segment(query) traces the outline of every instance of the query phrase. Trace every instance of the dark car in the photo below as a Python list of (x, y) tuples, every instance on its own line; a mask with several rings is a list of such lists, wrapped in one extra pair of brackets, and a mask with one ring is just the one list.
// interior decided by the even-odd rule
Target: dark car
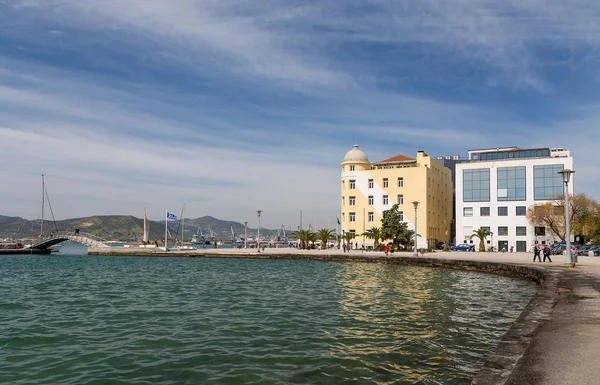
[(458, 244), (460, 245), (450, 246), (450, 250), (455, 251), (474, 251), (474, 247), (473, 245), (465, 244)]

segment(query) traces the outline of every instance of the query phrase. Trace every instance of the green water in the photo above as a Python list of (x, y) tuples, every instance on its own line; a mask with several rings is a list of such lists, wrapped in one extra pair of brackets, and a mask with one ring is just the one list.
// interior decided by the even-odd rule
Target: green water
[(79, 249), (68, 246), (63, 247), (70, 255), (0, 257), (0, 384), (416, 384), (467, 384), (534, 293), (535, 285), (530, 282), (469, 272), (389, 265), (230, 259), (87, 257)]

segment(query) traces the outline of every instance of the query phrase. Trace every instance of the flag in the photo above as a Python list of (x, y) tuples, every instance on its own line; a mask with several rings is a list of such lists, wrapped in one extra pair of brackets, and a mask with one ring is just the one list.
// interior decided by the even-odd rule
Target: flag
[(177, 220), (178, 219), (177, 216), (168, 212), (167, 213), (167, 219), (173, 220)]
[(337, 224), (340, 225), (341, 224), (340, 221), (339, 216), (337, 219)]

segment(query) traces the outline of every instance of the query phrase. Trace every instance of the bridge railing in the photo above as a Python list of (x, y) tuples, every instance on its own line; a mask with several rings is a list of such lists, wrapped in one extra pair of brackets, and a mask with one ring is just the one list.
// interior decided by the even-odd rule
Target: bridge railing
[(79, 231), (78, 233), (72, 232), (61, 232), (54, 237), (75, 237), (79, 236), (80, 237), (84, 237), (98, 242), (105, 243), (107, 242), (107, 240), (97, 236), (90, 233), (84, 232)]

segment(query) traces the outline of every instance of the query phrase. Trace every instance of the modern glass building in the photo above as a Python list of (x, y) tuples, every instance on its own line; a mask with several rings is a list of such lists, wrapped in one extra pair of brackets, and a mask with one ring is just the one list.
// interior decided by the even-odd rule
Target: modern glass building
[[(456, 243), (465, 243), (480, 244), (477, 238), (470, 239), (473, 231), (483, 227), (492, 233), (486, 240), (486, 248), (493, 246), (500, 251), (529, 251), (535, 242), (547, 244), (556, 241), (551, 233), (544, 228), (531, 226), (526, 217), (528, 208), (534, 205), (552, 200), (563, 193), (564, 186), (561, 175), (557, 173), (564, 169), (573, 169), (573, 159), (568, 151), (562, 148), (540, 148), (524, 149), (515, 147), (490, 149), (470, 150), (467, 162), (456, 164), (455, 179), (456, 203), (455, 207), (456, 227)], [(569, 193), (573, 193), (573, 180), (569, 185)]]

